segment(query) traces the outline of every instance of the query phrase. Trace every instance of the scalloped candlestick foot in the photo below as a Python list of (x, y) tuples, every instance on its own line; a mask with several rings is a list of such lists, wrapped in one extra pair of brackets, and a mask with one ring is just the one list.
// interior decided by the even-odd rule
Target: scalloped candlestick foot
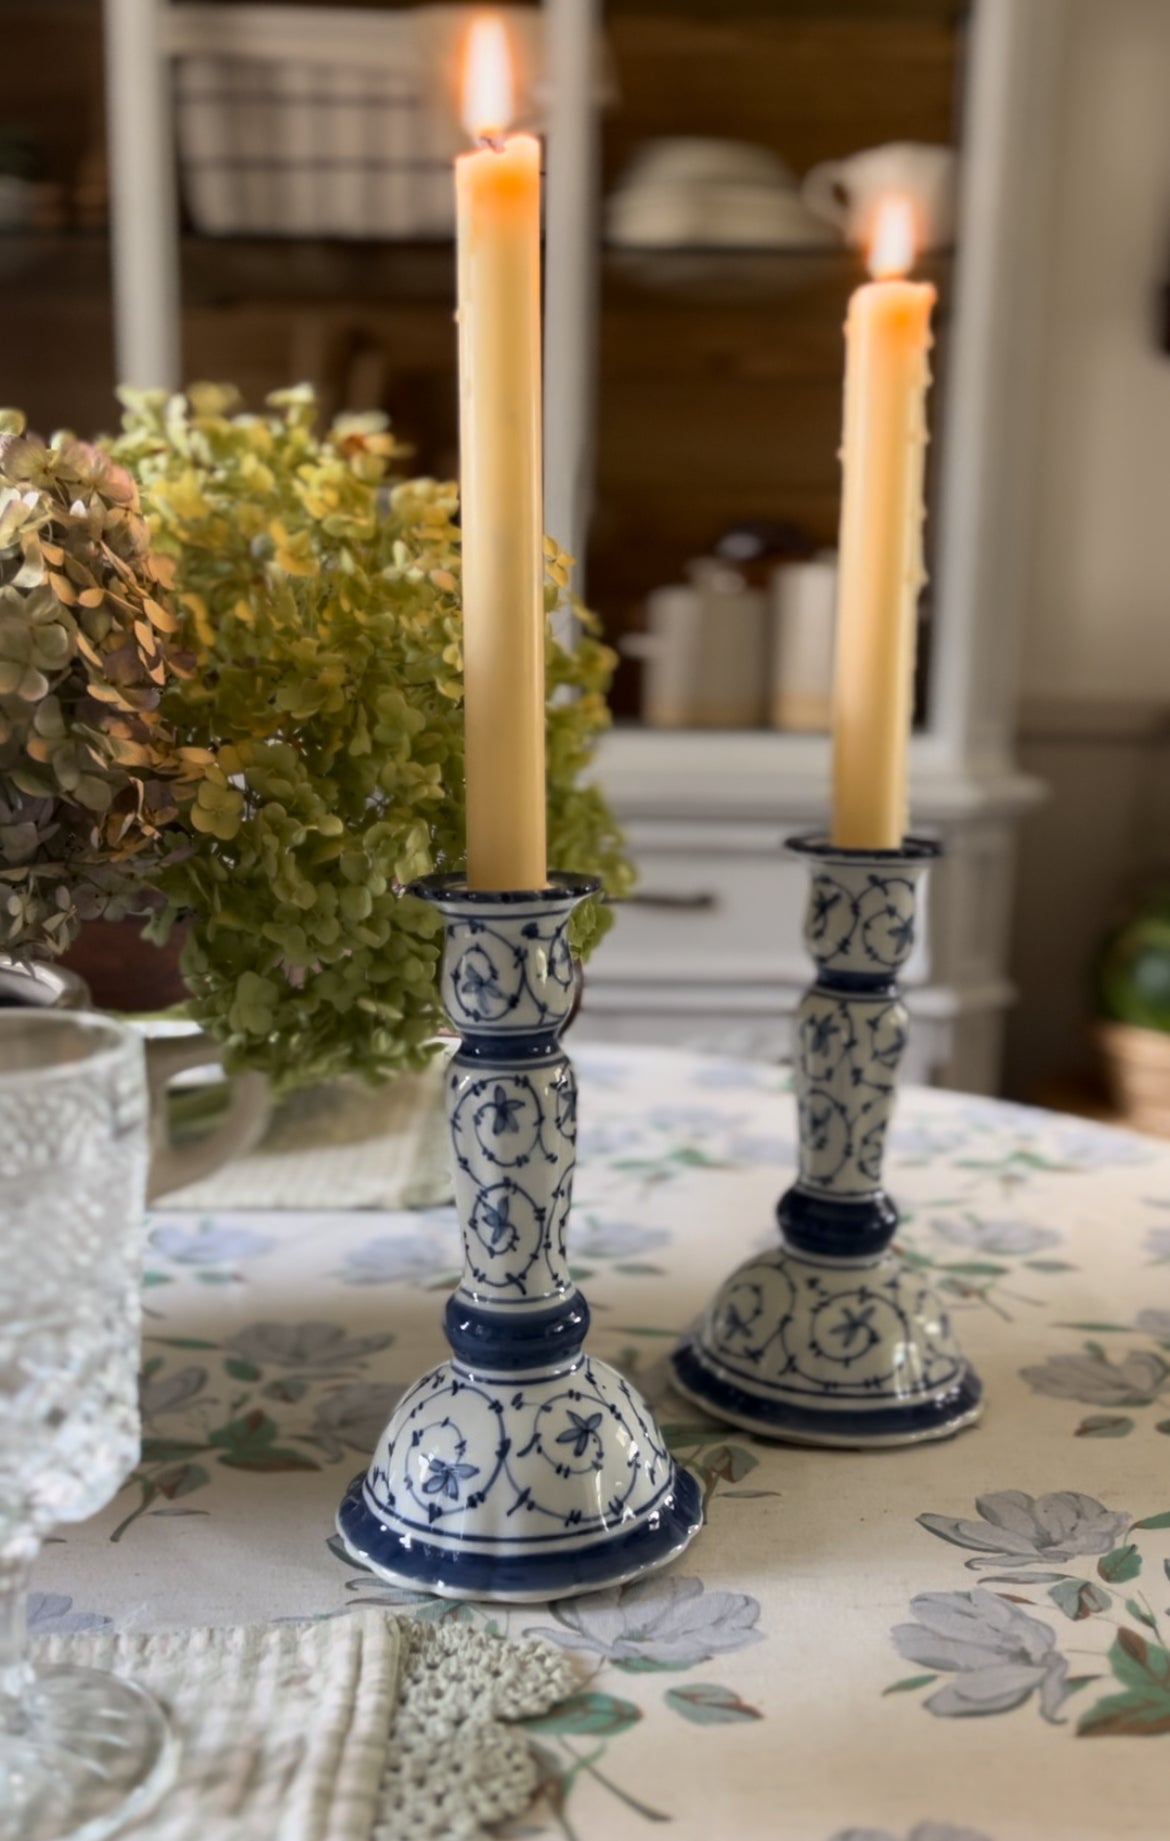
[(884, 1148), (908, 1022), (894, 980), (913, 947), (916, 882), (937, 846), (908, 838), (900, 851), (852, 852), (813, 838), (789, 846), (811, 860), (814, 872), (805, 936), (819, 973), (798, 1012), (796, 1070), (800, 1151), (799, 1177), (777, 1206), (783, 1244), (744, 1263), (724, 1283), (698, 1325), (671, 1356), (675, 1381), (682, 1393), (717, 1416), (759, 1433), (805, 1444), (860, 1447), (898, 1446), (946, 1437), (974, 1423), (981, 1413), (982, 1386), (956, 1343), (945, 1309), (926, 1280), (891, 1247), (899, 1215), (881, 1183)]
[(647, 1404), (615, 1370), (584, 1352), (589, 1310), (569, 1275), (565, 1246), (575, 1162), (577, 1084), (559, 1040), (574, 999), (574, 966), (566, 932), (573, 908), (598, 886), (592, 879), (559, 875), (546, 890), (525, 893), (468, 891), (457, 878), (431, 878), (413, 891), (439, 908), (446, 923), (443, 1002), (463, 1041), (446, 1074), (456, 1198), (465, 1247), (462, 1281), (446, 1307), (445, 1328), (453, 1356), (417, 1381), (394, 1411), (367, 1472), (354, 1479), (338, 1511), (338, 1531), (354, 1558), (396, 1585), (449, 1597), (528, 1603), (618, 1585), (668, 1563), (694, 1538), (702, 1523), (701, 1492), (694, 1478), (674, 1463)]

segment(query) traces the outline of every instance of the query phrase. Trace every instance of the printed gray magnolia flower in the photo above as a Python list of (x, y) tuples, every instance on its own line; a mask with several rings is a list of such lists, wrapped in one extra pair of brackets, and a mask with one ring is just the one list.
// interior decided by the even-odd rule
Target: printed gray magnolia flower
[(1113, 1407), (1150, 1405), (1170, 1385), (1170, 1366), (1156, 1353), (1145, 1351), (1131, 1351), (1118, 1362), (1111, 1361), (1103, 1352), (1086, 1351), (1086, 1353), (1050, 1356), (1045, 1363), (1021, 1369), (1021, 1375), (1037, 1393), (1094, 1405)]
[(660, 1130), (718, 1131), (735, 1126), (738, 1122), (737, 1115), (709, 1106), (690, 1104), (676, 1104), (657, 1107), (647, 1115), (649, 1124)]
[(1170, 1260), (1170, 1226), (1159, 1226), (1149, 1229), (1145, 1237), (1144, 1250), (1154, 1261)]
[(630, 1068), (621, 1062), (615, 1062), (601, 1053), (596, 1054), (587, 1045), (574, 1049), (574, 1061), (581, 1080), (592, 1091), (619, 1088), (627, 1084), (630, 1076)]
[(760, 1603), (750, 1595), (721, 1591), (706, 1592), (698, 1577), (658, 1577), (553, 1605), (558, 1628), (530, 1628), (524, 1634), (545, 1637), (565, 1647), (589, 1652), (617, 1663), (637, 1663), (648, 1667), (685, 1668), (763, 1640), (758, 1627)]
[(26, 1596), (26, 1625), (29, 1636), (41, 1636), (53, 1633), (70, 1633), (90, 1631), (108, 1627), (112, 1620), (104, 1614), (73, 1610), (74, 1601), (71, 1596), (32, 1590)]
[(144, 1421), (149, 1422), (162, 1414), (180, 1410), (202, 1391), (208, 1378), (206, 1369), (194, 1364), (171, 1372), (139, 1376), (139, 1395), (140, 1411)]
[(347, 1448), (365, 1455), (373, 1452), (388, 1418), (404, 1392), (403, 1386), (376, 1382), (353, 1382), (332, 1391), (319, 1401), (311, 1429), (330, 1460), (341, 1458)]
[(900, 1656), (935, 1673), (950, 1673), (954, 1678), (925, 1699), (925, 1707), (939, 1717), (972, 1717), (1008, 1711), (1023, 1704), (1038, 1690), (1041, 1715), (1053, 1723), (1066, 1694), (1067, 1660), (1056, 1651), (1054, 1631), (996, 1594), (982, 1590), (921, 1593), (910, 1602), (916, 1621), (895, 1626), (891, 1637)]
[(258, 1322), (242, 1327), (223, 1343), (225, 1349), (260, 1367), (270, 1365), (307, 1370), (328, 1371), (346, 1366), (388, 1346), (394, 1338), (387, 1332), (358, 1338), (349, 1338), (343, 1326), (314, 1320), (294, 1323)]
[(658, 1249), (671, 1241), (671, 1234), (668, 1229), (590, 1216), (586, 1218), (582, 1230), (574, 1230), (571, 1245), (572, 1254), (584, 1259), (624, 1259)]
[(780, 1070), (770, 1064), (727, 1061), (712, 1057), (704, 1059), (702, 1065), (690, 1076), (690, 1085), (699, 1088), (714, 1088), (738, 1090), (770, 1090), (780, 1077)]
[(727, 1156), (730, 1162), (741, 1164), (758, 1164), (771, 1167), (786, 1168), (793, 1166), (797, 1160), (797, 1148), (794, 1142), (778, 1133), (740, 1133), (727, 1144)]
[(929, 1222), (933, 1230), (951, 1244), (985, 1253), (1015, 1256), (1025, 1256), (1062, 1243), (1064, 1237), (1059, 1230), (1012, 1219), (984, 1219), (971, 1214), (960, 1218), (936, 1217)]
[[(905, 1841), (989, 1841), (989, 1837), (980, 1832), (946, 1823), (926, 1821), (914, 1826), (905, 1837)], [(829, 1841), (900, 1841), (891, 1831), (866, 1828), (850, 1828), (837, 1832)]]
[(1135, 1320), (1134, 1329), (1159, 1341), (1170, 1342), (1170, 1309), (1160, 1308), (1146, 1308), (1139, 1312)]
[(622, 1121), (587, 1122), (579, 1128), (577, 1143), (578, 1160), (615, 1156), (631, 1151), (644, 1149), (643, 1133), (639, 1125)]
[(1133, 1132), (1090, 1121), (1080, 1121), (1059, 1130), (1048, 1148), (1050, 1157), (1061, 1163), (1073, 1163), (1090, 1168), (1136, 1165), (1151, 1161), (1158, 1153), (1149, 1141)]
[(196, 1225), (163, 1222), (154, 1227), (149, 1236), (149, 1245), (176, 1263), (203, 1266), (232, 1264), (268, 1253), (277, 1243), (274, 1236), (257, 1233), (250, 1229), (217, 1222), (202, 1222)]
[(1065, 1490), (1035, 1497), (1020, 1491), (1000, 1491), (976, 1498), (975, 1507), (981, 1519), (977, 1521), (926, 1513), (917, 1518), (922, 1527), (954, 1545), (975, 1550), (979, 1556), (966, 1562), (968, 1567), (1001, 1566), (1006, 1560), (1017, 1566), (1036, 1563), (1064, 1564), (1076, 1556), (1106, 1554), (1123, 1539), (1132, 1519), (1128, 1511), (1112, 1512), (1091, 1496)]
[(947, 1156), (964, 1144), (964, 1133), (961, 1126), (939, 1120), (923, 1120), (895, 1127), (891, 1130), (888, 1142), (891, 1153), (896, 1157), (912, 1160)]
[(454, 1233), (449, 1246), (444, 1246), (436, 1237), (423, 1233), (405, 1233), (379, 1236), (347, 1251), (339, 1277), (348, 1285), (399, 1283), (424, 1286), (449, 1273), (458, 1266), (458, 1253)]

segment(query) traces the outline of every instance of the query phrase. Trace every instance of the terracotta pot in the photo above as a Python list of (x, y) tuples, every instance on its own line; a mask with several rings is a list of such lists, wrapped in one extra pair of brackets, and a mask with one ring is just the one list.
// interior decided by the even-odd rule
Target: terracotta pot
[(1123, 1121), (1135, 1128), (1170, 1139), (1170, 1033), (1119, 1023), (1101, 1023), (1097, 1029), (1097, 1035), (1115, 1105)]
[(164, 947), (143, 938), (141, 920), (87, 922), (81, 927), (78, 938), (61, 963), (81, 976), (89, 987), (95, 1007), (124, 1014), (150, 1013), (166, 1010), (186, 1000), (187, 992), (179, 970), (179, 958), (187, 931), (183, 924), (173, 929)]

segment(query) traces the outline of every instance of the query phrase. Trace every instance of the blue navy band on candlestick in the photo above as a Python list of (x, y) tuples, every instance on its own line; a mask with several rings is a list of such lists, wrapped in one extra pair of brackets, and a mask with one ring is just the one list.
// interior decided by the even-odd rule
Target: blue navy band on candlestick
[(855, 847), (836, 844), (827, 833), (799, 833), (785, 839), (784, 848), (790, 853), (815, 860), (838, 861), (844, 864), (860, 865), (871, 862), (886, 868), (902, 863), (924, 865), (941, 857), (944, 851), (941, 841), (908, 834), (897, 847)]
[(863, 1198), (839, 1200), (807, 1190), (797, 1181), (781, 1197), (776, 1206), (776, 1216), (786, 1243), (804, 1252), (838, 1258), (869, 1258), (881, 1252), (894, 1239), (900, 1219), (897, 1207), (885, 1189)]
[(456, 1292), (448, 1300), (444, 1315), (445, 1334), (455, 1356), (474, 1369), (523, 1370), (549, 1367), (572, 1359), (581, 1351), (592, 1318), (584, 1296), (576, 1288), (563, 1302), (541, 1312), (498, 1305), (486, 1310), (470, 1303)]
[(827, 1413), (823, 1407), (807, 1408), (783, 1399), (770, 1399), (755, 1386), (750, 1389), (710, 1366), (692, 1340), (682, 1343), (672, 1358), (675, 1377), (687, 1397), (698, 1399), (733, 1424), (794, 1441), (856, 1448), (868, 1444), (921, 1442), (953, 1433), (976, 1418), (982, 1402), (983, 1384), (969, 1367), (954, 1387), (923, 1400), (866, 1411), (845, 1408)]
[(676, 1466), (673, 1487), (648, 1516), (603, 1538), (570, 1550), (505, 1553), (470, 1542), (458, 1552), (415, 1536), (404, 1537), (386, 1523), (367, 1502), (365, 1472), (353, 1478), (338, 1509), (337, 1526), (350, 1553), (362, 1563), (403, 1585), (445, 1596), (536, 1602), (616, 1586), (666, 1564), (687, 1547), (702, 1519), (702, 1493), (692, 1474)]

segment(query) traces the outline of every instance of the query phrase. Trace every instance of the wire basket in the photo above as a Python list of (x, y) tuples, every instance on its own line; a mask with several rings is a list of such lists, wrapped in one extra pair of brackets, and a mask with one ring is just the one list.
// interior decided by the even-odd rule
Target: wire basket
[[(189, 19), (176, 63), (177, 136), (185, 200), (195, 228), (205, 234), (366, 239), (448, 238), (454, 230), (453, 157), (467, 142), (456, 115), (454, 70), (470, 7), (421, 7), (391, 13), (304, 7), (203, 7), (175, 9)], [(504, 8), (519, 61), (519, 115), (532, 126), (541, 34), (539, 13)]]

